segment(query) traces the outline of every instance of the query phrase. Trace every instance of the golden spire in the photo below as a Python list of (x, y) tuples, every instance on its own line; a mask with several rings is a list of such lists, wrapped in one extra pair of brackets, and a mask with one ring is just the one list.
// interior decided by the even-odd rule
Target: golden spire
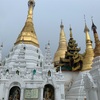
[(94, 57), (94, 53), (92, 45), (92, 42), (90, 38), (89, 31), (88, 27), (87, 26), (85, 22), (85, 27), (84, 31), (86, 35), (86, 48), (85, 53), (83, 59), (83, 66), (82, 71), (86, 70), (90, 70), (91, 69), (92, 61)]
[(59, 45), (57, 50), (54, 56), (54, 63), (58, 63), (60, 60), (60, 58), (64, 58), (65, 56), (65, 54), (67, 50), (67, 43), (65, 34), (64, 29), (64, 25), (62, 24), (62, 20), (61, 23), (60, 28), (61, 28), (59, 41)]
[(94, 56), (95, 57), (100, 56), (100, 42), (97, 31), (96, 30), (97, 28), (93, 22), (93, 19), (92, 22), (92, 28), (94, 35), (95, 43)]
[(29, 0), (28, 2), (28, 6), (29, 6), (27, 19), (25, 24), (22, 30), (17, 39), (15, 43), (15, 45), (18, 44), (22, 43), (23, 40), (23, 43), (27, 44), (31, 44), (37, 47), (39, 47), (38, 39), (37, 38), (34, 27), (33, 20), (33, 9), (35, 5), (35, 4), (34, 0)]

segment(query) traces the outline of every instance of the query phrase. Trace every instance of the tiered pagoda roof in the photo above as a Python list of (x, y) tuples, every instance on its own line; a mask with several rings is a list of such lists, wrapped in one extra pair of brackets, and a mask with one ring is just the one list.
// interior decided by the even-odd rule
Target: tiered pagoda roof
[(61, 65), (62, 71), (78, 71), (82, 69), (83, 65), (83, 58), (81, 54), (79, 53), (80, 49), (80, 48), (77, 47), (78, 45), (74, 39), (73, 38), (72, 34), (72, 30), (70, 27), (70, 38), (68, 44), (67, 51), (65, 55), (65, 58), (61, 58), (60, 61), (60, 65), (59, 63), (60, 67)]

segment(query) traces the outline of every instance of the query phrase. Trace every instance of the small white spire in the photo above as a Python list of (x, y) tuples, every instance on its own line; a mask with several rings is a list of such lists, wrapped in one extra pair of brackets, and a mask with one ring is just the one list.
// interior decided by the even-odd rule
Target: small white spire
[(44, 66), (48, 68), (49, 67), (53, 67), (51, 55), (50, 46), (50, 41), (48, 41), (48, 43), (45, 47), (45, 53), (44, 62)]

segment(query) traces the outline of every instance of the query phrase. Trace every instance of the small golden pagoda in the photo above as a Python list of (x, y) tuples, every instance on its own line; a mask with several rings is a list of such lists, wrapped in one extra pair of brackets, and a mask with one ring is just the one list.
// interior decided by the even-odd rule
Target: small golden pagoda
[[(80, 71), (82, 69), (83, 65), (83, 58), (81, 54), (79, 54), (80, 48), (77, 48), (77, 46), (78, 46), (76, 42), (73, 38), (72, 33), (72, 28), (70, 28), (70, 38), (68, 44), (67, 51), (65, 55), (65, 58), (61, 58), (59, 64), (60, 67), (61, 65), (61, 70), (64, 71)], [(58, 69), (59, 71), (59, 68)]]
[(60, 60), (60, 58), (65, 58), (65, 53), (67, 50), (67, 43), (65, 34), (64, 29), (64, 25), (62, 24), (62, 20), (61, 23), (60, 28), (61, 28), (59, 40), (59, 45), (57, 50), (54, 56), (54, 62), (55, 68), (57, 66)]
[(83, 66), (82, 71), (89, 70), (92, 68), (93, 67), (91, 67), (94, 56), (94, 51), (92, 46), (92, 42), (90, 38), (89, 31), (88, 27), (87, 26), (85, 22), (85, 26), (84, 31), (86, 35), (86, 48), (83, 58)]
[(27, 19), (25, 25), (22, 30), (17, 39), (15, 43), (15, 45), (22, 43), (22, 42), (26, 44), (31, 44), (37, 47), (39, 47), (38, 39), (37, 38), (34, 27), (33, 20), (33, 9), (35, 5), (35, 4), (34, 0), (29, 0), (28, 5), (29, 6)]

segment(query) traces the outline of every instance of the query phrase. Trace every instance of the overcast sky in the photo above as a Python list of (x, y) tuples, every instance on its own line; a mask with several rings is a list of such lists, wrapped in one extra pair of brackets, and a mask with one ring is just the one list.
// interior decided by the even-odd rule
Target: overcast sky
[[(73, 36), (77, 43), (78, 43), (78, 47), (81, 47), (81, 51), (79, 52), (83, 53), (85, 50), (85, 42), (84, 23), (84, 13), (86, 17), (86, 22), (90, 30), (90, 36), (92, 40), (92, 41), (94, 41), (93, 35), (92, 31), (91, 30), (91, 16), (93, 16), (94, 22), (96, 24), (97, 28), (98, 34), (100, 33), (100, 0), (35, 0), (34, 17), (33, 16), (34, 21), (34, 25), (35, 29), (42, 52), (44, 53), (44, 49), (45, 45), (49, 40), (51, 44), (51, 47), (52, 57), (56, 51), (58, 47), (59, 38), (60, 28), (61, 18), (62, 20), (64, 25), (64, 29), (66, 34), (67, 42), (69, 39), (69, 27), (71, 24), (73, 31)], [(25, 23), (27, 16), (28, 7), (27, 4), (28, 0), (0, 0), (0, 42), (3, 42), (4, 46), (3, 51), (3, 55), (7, 55), (8, 52), (13, 46)], [(93, 43), (94, 46), (94, 42)]]

